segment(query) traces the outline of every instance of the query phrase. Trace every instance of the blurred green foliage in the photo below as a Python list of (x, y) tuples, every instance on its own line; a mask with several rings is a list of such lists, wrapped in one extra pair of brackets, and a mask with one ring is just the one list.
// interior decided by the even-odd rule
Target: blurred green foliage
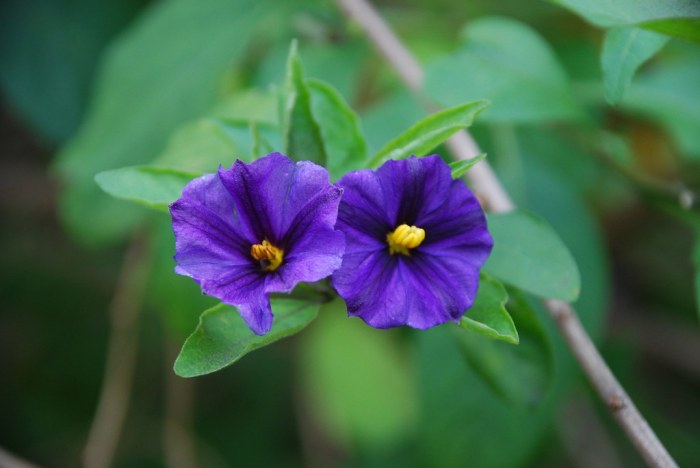
[[(167, 446), (160, 447), (162, 422), (173, 416), (162, 401), (178, 394), (191, 410), (186, 420), (200, 466), (558, 466), (584, 461), (588, 442), (613, 466), (635, 466), (642, 462), (595, 399), (590, 419), (568, 418), (582, 393), (589, 392), (567, 347), (534, 298), (512, 290), (505, 305), (520, 333), (520, 345), (491, 341), (453, 326), (420, 333), (409, 330), (376, 331), (344, 317), (342, 303), (328, 303), (302, 333), (246, 356), (226, 371), (187, 382), (187, 393), (172, 383), (172, 366), (179, 346), (196, 327), (198, 314), (215, 305), (191, 280), (172, 274), (173, 237), (166, 217), (109, 197), (94, 183), (96, 174), (133, 165), (140, 178), (131, 197), (166, 205), (187, 177), (175, 180), (168, 194), (149, 182), (165, 168), (196, 174), (294, 145), (281, 136), (286, 106), (302, 104), (303, 117), (320, 116), (317, 150), (329, 157), (334, 178), (354, 168), (425, 116), (420, 99), (407, 92), (353, 23), (348, 23), (330, 1), (193, 0), (105, 2), (31, 0), (3, 2), (0, 20), (0, 81), (5, 104), (33, 130), (35, 137), (8, 130), (5, 140), (65, 142), (49, 170), (40, 150), (7, 151), (9, 164), (25, 164), (35, 172), (3, 198), (0, 240), (2, 313), (0, 317), (1, 446), (43, 465), (77, 465), (99, 393), (112, 297), (124, 242), (138, 229), (149, 233), (153, 264), (139, 336), (140, 347), (132, 403), (116, 458), (116, 466), (165, 466)], [(542, 295), (539, 267), (551, 267), (551, 254), (572, 281), (556, 292), (571, 300), (580, 292), (575, 305), (585, 325), (681, 466), (699, 465), (697, 413), (700, 409), (699, 374), (657, 350), (675, 339), (606, 326), (623, 318), (637, 324), (644, 320), (680, 329), (698, 346), (693, 275), (699, 262), (692, 251), (698, 211), (678, 208), (683, 189), (695, 194), (700, 184), (700, 48), (696, 43), (700, 10), (694, 2), (567, 1), (409, 1), (377, 3), (379, 8), (426, 67), (425, 94), (446, 108), (485, 98), (493, 103), (477, 119), (472, 132), (520, 207), (540, 215), (565, 243), (564, 253), (538, 244), (547, 234), (533, 234), (532, 245), (544, 258), (526, 271), (513, 271), (512, 284)], [(51, 170), (62, 180), (58, 215), (70, 236), (65, 238), (53, 213), (34, 204)], [(301, 92), (291, 104), (278, 99), (284, 85), (289, 44), (296, 37), (305, 76), (285, 85)], [(622, 53), (629, 33), (655, 38), (632, 57)], [(256, 347), (245, 338), (215, 368)], [(571, 425), (599, 434), (571, 439)], [(231, 318), (214, 309), (204, 319)], [(508, 271), (508, 258), (501, 258), (501, 270)], [(504, 234), (523, 230), (505, 225)]]

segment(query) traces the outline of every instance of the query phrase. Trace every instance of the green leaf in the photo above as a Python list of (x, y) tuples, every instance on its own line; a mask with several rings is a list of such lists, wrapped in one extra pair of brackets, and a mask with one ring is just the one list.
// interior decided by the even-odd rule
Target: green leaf
[(262, 90), (255, 88), (249, 88), (238, 91), (219, 100), (217, 100), (214, 106), (208, 113), (209, 117), (233, 121), (250, 122), (257, 122), (272, 126), (278, 126), (278, 93), (272, 89), (268, 90)]
[(337, 179), (345, 173), (351, 170), (359, 169), (367, 157), (367, 146), (360, 127), (359, 119), (352, 109), (346, 103), (338, 91), (326, 83), (316, 80), (307, 80), (307, 86), (311, 95), (312, 110), (315, 122), (318, 122), (327, 159), (327, 167), (333, 180)]
[[(537, 456), (551, 432), (552, 421), (558, 410), (555, 399), (548, 397), (554, 393), (557, 375), (552, 367), (553, 360), (558, 357), (551, 353), (550, 340), (519, 322), (513, 313), (521, 338), (520, 345), (516, 346), (482, 337), (453, 327), (436, 327), (421, 333), (415, 338), (417, 343), (416, 357), (421, 410), (418, 427), (425, 428), (416, 439), (419, 460), (429, 460), (428, 465), (452, 468), (464, 467), (464, 460), (469, 460), (469, 467), (505, 467), (525, 466)], [(479, 370), (478, 361), (484, 365)]]
[(577, 266), (570, 252), (551, 226), (542, 218), (523, 211), (516, 211), (504, 214), (488, 215), (488, 225), (494, 240), (494, 247), (490, 257), (484, 267), (484, 271), (502, 281), (542, 297), (570, 301), (576, 300), (580, 292), (580, 278)]
[(85, 110), (92, 80), (100, 62), (100, 55), (110, 39), (133, 19), (145, 3), (134, 0), (108, 0), (97, 2), (90, 0), (54, 0), (50, 1), (4, 0), (0, 5), (0, 45), (0, 82), (4, 97), (32, 126), (37, 133), (52, 143), (63, 142), (77, 130)]
[(700, 18), (678, 18), (674, 19), (663, 19), (644, 22), (638, 25), (642, 28), (689, 41), (700, 43)]
[(478, 293), (473, 306), (465, 314), (459, 322), (460, 327), (477, 333), (486, 337), (504, 341), (513, 344), (518, 344), (519, 340), (518, 333), (511, 317), (505, 307), (509, 295), (501, 283), (485, 275), (481, 274)]
[[(302, 40), (303, 48), (303, 63), (305, 75), (309, 78), (318, 79), (333, 86), (348, 102), (354, 102), (361, 88), (357, 85), (364, 75), (367, 58), (371, 50), (371, 45), (359, 35), (344, 35), (342, 41), (328, 40)], [(289, 40), (272, 43), (258, 63), (251, 80), (254, 85), (264, 88), (284, 81), (286, 73), (285, 63), (289, 55)], [(331, 33), (333, 26), (325, 20), (319, 17), (315, 19), (325, 31), (323, 35)], [(312, 32), (310, 36), (315, 36), (318, 32)], [(299, 36), (298, 30), (292, 34)]]
[(601, 56), (602, 67), (604, 78), (606, 100), (613, 105), (619, 102), (631, 82), (636, 70), (645, 62), (658, 52), (667, 42), (668, 38), (656, 33), (629, 26), (611, 28), (606, 33)]
[(244, 123), (227, 122), (220, 119), (204, 118), (190, 123), (183, 126), (173, 133), (164, 151), (152, 161), (153, 166), (167, 167), (186, 172), (201, 174), (215, 172), (221, 164), (225, 167), (230, 166), (235, 159), (250, 160), (249, 151), (245, 140), (250, 140), (248, 124)]
[(394, 447), (410, 434), (414, 426), (417, 411), (415, 385), (410, 367), (410, 359), (401, 345), (399, 330), (375, 330), (356, 318), (347, 319), (343, 301), (337, 300), (324, 307), (319, 318), (304, 337), (299, 356), (305, 393), (308, 397), (308, 407), (324, 432), (344, 446), (358, 445), (362, 448), (375, 451)]
[(471, 20), (463, 33), (464, 44), (455, 52), (427, 64), (424, 90), (429, 96), (445, 106), (477, 99), (488, 99), (493, 103), (483, 118), (485, 122), (526, 123), (578, 119), (582, 114), (573, 97), (567, 76), (547, 42), (529, 26), (511, 19), (496, 17), (489, 17)]
[(308, 160), (325, 166), (327, 158), (318, 122), (314, 118), (310, 92), (304, 80), (303, 68), (297, 52), (297, 44), (295, 40), (291, 46), (287, 66), (287, 75), (285, 89), (284, 127), (285, 153), (291, 158), (297, 160)]
[(144, 15), (119, 37), (103, 59), (93, 99), (83, 125), (75, 137), (58, 155), (58, 168), (69, 184), (62, 201), (63, 219), (70, 231), (84, 241), (95, 244), (115, 241), (126, 235), (134, 226), (124, 213), (124, 204), (105, 197), (93, 183), (94, 175), (103, 170), (148, 163), (159, 153), (171, 132), (182, 124), (200, 116), (220, 98), (222, 78), (242, 57), (248, 45), (254, 41), (255, 31), (262, 19), (281, 18), (286, 14), (284, 5), (271, 8), (268, 0), (173, 0), (152, 3)]
[(247, 162), (270, 151), (257, 155), (255, 146), (260, 144), (261, 139), (274, 142), (268, 147), (280, 147), (281, 143), (275, 117), (275, 101), (273, 93), (265, 93), (252, 89), (237, 93), (225, 99), (208, 112), (208, 116), (186, 124), (177, 129), (170, 137), (165, 149), (151, 164), (157, 166), (168, 167), (188, 172), (207, 173), (215, 172), (219, 166), (229, 167), (237, 158)]
[(509, 306), (513, 311), (513, 316), (521, 333), (522, 340), (518, 346), (512, 346), (477, 335), (453, 329), (453, 333), (459, 344), (467, 361), (499, 397), (510, 403), (526, 406), (536, 405), (544, 399), (552, 383), (552, 351), (546, 334), (533, 310), (529, 306), (525, 298), (516, 296), (517, 300), (511, 302)]
[(604, 0), (549, 0), (575, 12), (597, 26), (608, 28), (618, 26), (628, 26), (635, 25), (679, 38), (700, 42), (700, 33), (697, 28), (700, 18), (700, 2), (690, 0), (618, 0), (614, 1)]
[(656, 64), (654, 68), (639, 74), (630, 87), (621, 104), (622, 108), (649, 118), (668, 131), (678, 145), (684, 156), (696, 160), (700, 159), (700, 104), (700, 87), (697, 80), (700, 75), (700, 57), (696, 47), (688, 46), (684, 48), (676, 47), (673, 51), (676, 55)]
[(276, 298), (271, 301), (273, 312), (275, 316), (271, 331), (262, 336), (254, 334), (245, 323), (235, 308), (224, 304), (220, 304), (203, 312), (196, 330), (187, 339), (174, 365), (175, 373), (182, 377), (193, 377), (215, 372), (234, 363), (248, 353), (299, 332), (316, 318), (320, 306), (316, 303), (284, 298)]
[(425, 117), (425, 110), (410, 92), (401, 87), (393, 93), (371, 106), (362, 113), (363, 130), (372, 154), (390, 140), (421, 119)]
[(453, 162), (449, 164), (451, 171), (451, 175), (453, 179), (460, 178), (470, 169), (476, 164), (481, 161), (485, 159), (487, 155), (483, 153), (467, 160), (462, 160)]
[(490, 105), (487, 101), (474, 101), (437, 112), (419, 121), (403, 133), (389, 142), (370, 159), (369, 166), (376, 167), (390, 159), (403, 159), (412, 155), (424, 156), (457, 132), (470, 126), (477, 115)]
[(167, 211), (169, 204), (179, 198), (185, 185), (200, 174), (185, 172), (167, 168), (148, 166), (134, 166), (114, 170), (104, 171), (96, 175), (95, 180), (102, 190), (114, 197), (134, 202), (162, 211)]

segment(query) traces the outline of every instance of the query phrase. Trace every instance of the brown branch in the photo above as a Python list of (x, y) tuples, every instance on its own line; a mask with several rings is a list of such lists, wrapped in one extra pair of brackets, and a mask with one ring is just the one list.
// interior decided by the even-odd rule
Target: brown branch
[(97, 408), (83, 454), (85, 468), (106, 468), (111, 466), (128, 409), (138, 346), (138, 319), (145, 291), (149, 261), (145, 235), (139, 233), (133, 239), (126, 253), (110, 311), (111, 327), (104, 378)]
[[(653, 467), (676, 467), (676, 464), (605, 363), (571, 306), (563, 301), (545, 300), (544, 304), (591, 383), (646, 462)], [(392, 65), (408, 87), (416, 92), (420, 91), (423, 75), (420, 66), (371, 5), (365, 0), (336, 0), (346, 15), (358, 22), (372, 42)], [(467, 174), (473, 190), (489, 209), (495, 212), (511, 211), (516, 207), (486, 161), (482, 161), (475, 165)], [(465, 131), (457, 134), (448, 141), (448, 146), (458, 159), (468, 159), (481, 153), (474, 139)]]
[(649, 466), (660, 467), (673, 467), (677, 466), (655, 434), (611, 371), (595, 347), (571, 306), (565, 302), (553, 300), (545, 300), (544, 304), (566, 340), (571, 350), (601, 398)]

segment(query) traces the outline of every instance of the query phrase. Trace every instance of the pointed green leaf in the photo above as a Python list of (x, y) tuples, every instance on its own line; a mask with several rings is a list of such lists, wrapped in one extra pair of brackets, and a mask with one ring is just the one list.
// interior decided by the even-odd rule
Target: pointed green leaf
[(220, 304), (202, 313), (197, 328), (187, 339), (174, 365), (175, 373), (182, 377), (193, 377), (215, 372), (234, 363), (248, 353), (299, 332), (316, 318), (319, 307), (318, 303), (285, 298), (278, 298), (271, 301), (274, 318), (272, 329), (266, 335), (260, 336), (253, 333), (245, 323), (236, 309), (225, 304)]
[(496, 280), (485, 275), (481, 275), (477, 297), (473, 305), (465, 314), (459, 322), (459, 326), (484, 336), (514, 344), (518, 344), (519, 340), (518, 334), (512, 319), (505, 306), (509, 296), (502, 284)]
[(675, 37), (697, 42), (700, 42), (700, 2), (693, 0), (618, 0), (614, 1), (606, 0), (550, 0), (575, 12), (595, 25), (607, 28), (617, 26), (630, 26), (635, 25)]
[(668, 41), (668, 37), (649, 31), (630, 26), (611, 28), (606, 33), (601, 57), (606, 99), (610, 104), (618, 103), (629, 86), (636, 71), (642, 64), (658, 52)]
[(446, 109), (433, 114), (419, 121), (403, 133), (389, 142), (373, 156), (369, 163), (369, 167), (376, 167), (390, 159), (403, 159), (412, 155), (424, 156), (448, 139), (457, 132), (471, 126), (476, 116), (488, 106), (490, 102), (481, 100), (471, 102)]
[(304, 80), (303, 68), (297, 52), (297, 44), (295, 40), (291, 46), (288, 59), (285, 90), (284, 129), (285, 151), (286, 155), (295, 160), (309, 160), (321, 165), (326, 165), (326, 155), (320, 128), (313, 115), (310, 92)]
[[(693, 18), (672, 18), (655, 20), (639, 23), (639, 27), (674, 37), (697, 43), (700, 43), (700, 17)], [(700, 12), (695, 15), (700, 16)]]
[(449, 164), (451, 169), (451, 175), (453, 179), (459, 178), (463, 175), (476, 164), (481, 161), (485, 159), (487, 155), (483, 153), (467, 160), (462, 160), (453, 162)]
[(102, 190), (116, 198), (132, 201), (162, 211), (167, 211), (168, 205), (179, 198), (185, 185), (200, 174), (187, 172), (166, 168), (147, 166), (134, 166), (106, 171), (97, 174), (95, 180)]
[(361, 130), (359, 118), (343, 99), (339, 92), (326, 83), (316, 80), (308, 80), (307, 85), (311, 94), (312, 108), (314, 119), (319, 125), (327, 158), (327, 167), (331, 175), (331, 180), (336, 180), (346, 172), (360, 168), (367, 158), (367, 146)]
[(485, 272), (502, 281), (542, 297), (570, 301), (577, 300), (580, 290), (580, 277), (577, 265), (568, 249), (554, 230), (544, 219), (523, 211), (514, 211), (509, 213), (488, 215), (488, 226), (494, 240), (494, 245), (492, 253), (484, 267)]
[(509, 303), (513, 318), (519, 330), (521, 339), (519, 346), (514, 346), (471, 333), (452, 328), (453, 334), (461, 348), (465, 359), (495, 393), (506, 401), (521, 406), (534, 406), (541, 402), (546, 395), (552, 383), (552, 351), (548, 336), (534, 311), (523, 296), (517, 295)]

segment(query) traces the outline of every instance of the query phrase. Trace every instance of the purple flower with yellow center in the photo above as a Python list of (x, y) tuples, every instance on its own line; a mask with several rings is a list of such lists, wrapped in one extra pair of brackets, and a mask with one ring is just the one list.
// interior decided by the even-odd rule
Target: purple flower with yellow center
[(349, 173), (337, 183), (345, 191), (340, 204), (337, 227), (345, 233), (347, 242), (342, 266), (333, 274), (333, 285), (346, 302), (349, 316), (360, 316), (370, 327), (385, 328), (407, 325), (422, 330), (449, 321), (457, 321), (473, 303), (477, 293), (480, 269), (489, 255), (493, 244), (483, 212), (475, 196), (460, 179), (452, 180), (450, 167), (436, 156), (385, 162), (377, 171), (362, 170)]
[(269, 297), (269, 293), (290, 293), (298, 282), (313, 282), (325, 278), (341, 265), (345, 239), (341, 232), (334, 229), (342, 190), (330, 184), (328, 172), (322, 167), (310, 162), (294, 162), (282, 154), (274, 153), (248, 164), (237, 160), (230, 169), (219, 169), (218, 174), (209, 174), (191, 181), (185, 188), (181, 197), (170, 206), (176, 243), (176, 273), (194, 278), (204, 293), (237, 307), (243, 319), (256, 334), (265, 334), (270, 330), (273, 319)]

